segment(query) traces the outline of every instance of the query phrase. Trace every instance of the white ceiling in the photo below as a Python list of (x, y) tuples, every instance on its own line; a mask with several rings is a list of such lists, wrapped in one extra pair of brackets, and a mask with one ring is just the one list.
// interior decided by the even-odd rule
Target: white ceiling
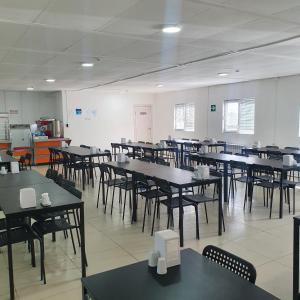
[[(0, 89), (24, 90), (29, 86), (34, 86), (36, 90), (80, 89), (98, 86), (104, 89), (150, 92), (157, 92), (256, 79), (296, 74), (300, 74), (300, 38), (290, 39), (300, 34), (300, 0), (295, 0), (0, 0)], [(182, 32), (174, 35), (166, 35), (161, 32), (162, 24), (181, 24)], [(83, 69), (79, 63), (92, 61), (96, 65), (91, 69)], [(48, 84), (43, 80), (50, 77), (57, 79), (54, 84)], [(226, 72), (230, 76), (223, 78), (217, 77), (219, 72)], [(157, 84), (163, 84), (164, 88), (157, 88)], [(272, 45), (258, 47), (268, 43)], [(232, 54), (219, 56), (227, 52)], [(213, 56), (219, 57), (206, 59)]]

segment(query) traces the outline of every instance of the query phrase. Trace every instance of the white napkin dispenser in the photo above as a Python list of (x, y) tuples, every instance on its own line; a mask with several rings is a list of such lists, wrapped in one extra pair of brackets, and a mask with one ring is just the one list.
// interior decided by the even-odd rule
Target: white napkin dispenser
[(155, 233), (155, 251), (158, 252), (160, 257), (164, 257), (166, 261), (166, 264), (167, 268), (178, 265), (180, 265), (181, 261), (180, 256), (179, 235), (175, 231), (169, 230), (162, 230), (164, 231), (159, 231)]
[(21, 189), (20, 190), (20, 204), (21, 208), (25, 209), (27, 208), (36, 207), (36, 202), (37, 204), (36, 197), (36, 193), (35, 189), (31, 188), (23, 188)]
[(126, 157), (125, 153), (118, 153), (117, 156), (117, 161), (118, 163), (122, 163), (126, 162)]
[(202, 179), (204, 179), (209, 178), (210, 174), (209, 166), (203, 165), (199, 165), (197, 169), (197, 178)]
[(11, 173), (15, 174), (18, 173), (19, 173), (19, 163), (17, 162), (11, 162), (10, 165), (11, 169)]
[(293, 166), (294, 164), (294, 159), (293, 155), (283, 155), (283, 165), (288, 166)]

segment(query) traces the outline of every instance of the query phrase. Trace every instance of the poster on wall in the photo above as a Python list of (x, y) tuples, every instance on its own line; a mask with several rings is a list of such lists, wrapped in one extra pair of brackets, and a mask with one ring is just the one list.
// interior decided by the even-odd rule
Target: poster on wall
[(82, 114), (82, 109), (80, 108), (76, 108), (75, 111), (75, 115), (77, 116), (81, 116)]

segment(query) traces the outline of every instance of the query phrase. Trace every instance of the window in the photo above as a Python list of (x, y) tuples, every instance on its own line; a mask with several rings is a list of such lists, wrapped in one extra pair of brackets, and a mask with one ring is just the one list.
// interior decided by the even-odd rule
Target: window
[(254, 134), (255, 116), (255, 99), (239, 99), (237, 100), (225, 100), (224, 103), (223, 129), (224, 132), (233, 132), (241, 134)]
[(175, 105), (174, 114), (174, 126), (175, 130), (191, 131), (193, 132), (194, 131), (195, 113), (195, 105), (192, 103), (188, 104), (177, 104)]

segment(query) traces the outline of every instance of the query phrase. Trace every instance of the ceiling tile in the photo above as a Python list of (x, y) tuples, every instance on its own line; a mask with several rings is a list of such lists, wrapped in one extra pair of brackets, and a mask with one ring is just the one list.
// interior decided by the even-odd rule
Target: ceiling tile
[(14, 49), (10, 51), (2, 58), (2, 62), (7, 63), (17, 64), (21, 64), (38, 65), (43, 64), (50, 59), (53, 58), (54, 54), (45, 53), (30, 51), (24, 51)]
[(78, 31), (72, 30), (66, 30), (51, 28), (40, 26), (34, 25), (36, 26), (30, 26), (29, 30), (27, 31), (17, 43), (15, 47), (17, 48), (30, 49), (38, 51), (62, 51), (71, 46), (75, 42), (79, 40), (83, 37), (83, 33)]
[(33, 21), (41, 12), (46, 7), (50, 0), (0, 0), (0, 20), (14, 21), (20, 23), (28, 23)]
[(16, 42), (22, 35), (26, 31), (27, 27), (23, 25), (14, 24), (12, 23), (0, 22), (0, 47), (4, 48), (5, 47), (9, 47), (13, 46)]

